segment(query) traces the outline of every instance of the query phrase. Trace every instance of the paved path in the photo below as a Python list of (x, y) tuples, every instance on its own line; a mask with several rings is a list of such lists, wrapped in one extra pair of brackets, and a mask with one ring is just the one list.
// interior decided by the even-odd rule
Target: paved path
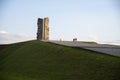
[(111, 45), (103, 44), (92, 44), (80, 42), (64, 41), (47, 41), (50, 42), (62, 45), (74, 47), (78, 47), (86, 49), (95, 51), (100, 52), (111, 55), (118, 56), (120, 57), (120, 46)]

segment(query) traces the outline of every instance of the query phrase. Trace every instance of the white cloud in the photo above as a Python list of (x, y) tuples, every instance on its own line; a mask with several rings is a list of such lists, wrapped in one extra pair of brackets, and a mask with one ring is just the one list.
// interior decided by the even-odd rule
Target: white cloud
[(0, 34), (7, 34), (7, 32), (2, 30), (1, 32), (0, 30)]
[(115, 45), (120, 45), (120, 40), (116, 40), (114, 41), (109, 41), (103, 42), (103, 43)]
[(96, 35), (88, 35), (88, 38), (93, 41), (99, 42), (98, 36)]
[(23, 33), (13, 34), (6, 31), (0, 31), (0, 44), (6, 44), (19, 42), (29, 40), (35, 39), (29, 35)]
[(88, 35), (80, 36), (78, 37), (78, 41), (93, 41), (99, 43), (100, 43), (99, 38), (97, 35), (90, 34)]
[(120, 40), (107, 41), (100, 40), (98, 36), (96, 35), (88, 35), (88, 40), (97, 42), (97, 43), (101, 44), (105, 44), (116, 45), (120, 45)]

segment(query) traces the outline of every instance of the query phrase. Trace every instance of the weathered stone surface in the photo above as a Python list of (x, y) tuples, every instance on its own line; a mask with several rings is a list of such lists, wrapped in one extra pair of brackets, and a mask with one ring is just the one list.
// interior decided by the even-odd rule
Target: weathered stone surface
[(43, 19), (39, 18), (38, 19), (37, 25), (38, 27), (37, 36), (37, 40), (42, 40), (43, 38)]
[(37, 36), (37, 40), (49, 40), (49, 18), (47, 17), (45, 18), (44, 19), (44, 20), (40, 18), (38, 18), (38, 22), (37, 23), (38, 27)]
[(49, 18), (45, 17), (47, 18), (44, 18), (44, 40), (49, 40), (49, 26), (48, 28), (49, 24)]

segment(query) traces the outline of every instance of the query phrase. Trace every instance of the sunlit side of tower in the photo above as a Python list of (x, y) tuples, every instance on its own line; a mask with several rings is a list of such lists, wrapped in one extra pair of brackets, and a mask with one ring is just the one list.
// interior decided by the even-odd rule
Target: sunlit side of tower
[(44, 40), (49, 40), (49, 18), (47, 17), (45, 18), (44, 19)]

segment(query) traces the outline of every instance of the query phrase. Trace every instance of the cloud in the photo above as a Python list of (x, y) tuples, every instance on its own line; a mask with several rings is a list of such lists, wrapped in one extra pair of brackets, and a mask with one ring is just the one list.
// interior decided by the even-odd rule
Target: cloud
[(115, 41), (111, 41), (103, 42), (103, 43), (115, 45), (119, 45), (120, 47), (120, 40), (113, 40)]
[(0, 31), (0, 34), (7, 34), (7, 32), (5, 31)]
[(88, 35), (88, 38), (93, 41), (99, 42), (98, 36), (96, 35)]
[(93, 41), (99, 43), (100, 41), (99, 42), (99, 37), (98, 36), (93, 34), (88, 34), (90, 35), (79, 36), (78, 40), (83, 41)]
[(10, 33), (6, 31), (0, 31), (0, 44), (6, 44), (19, 42), (29, 40), (35, 39), (29, 35), (21, 33), (15, 34)]
[(120, 45), (120, 40), (107, 41), (100, 40), (100, 38), (96, 35), (88, 35), (88, 40), (92, 41), (96, 41), (97, 43), (104, 44), (116, 45)]

